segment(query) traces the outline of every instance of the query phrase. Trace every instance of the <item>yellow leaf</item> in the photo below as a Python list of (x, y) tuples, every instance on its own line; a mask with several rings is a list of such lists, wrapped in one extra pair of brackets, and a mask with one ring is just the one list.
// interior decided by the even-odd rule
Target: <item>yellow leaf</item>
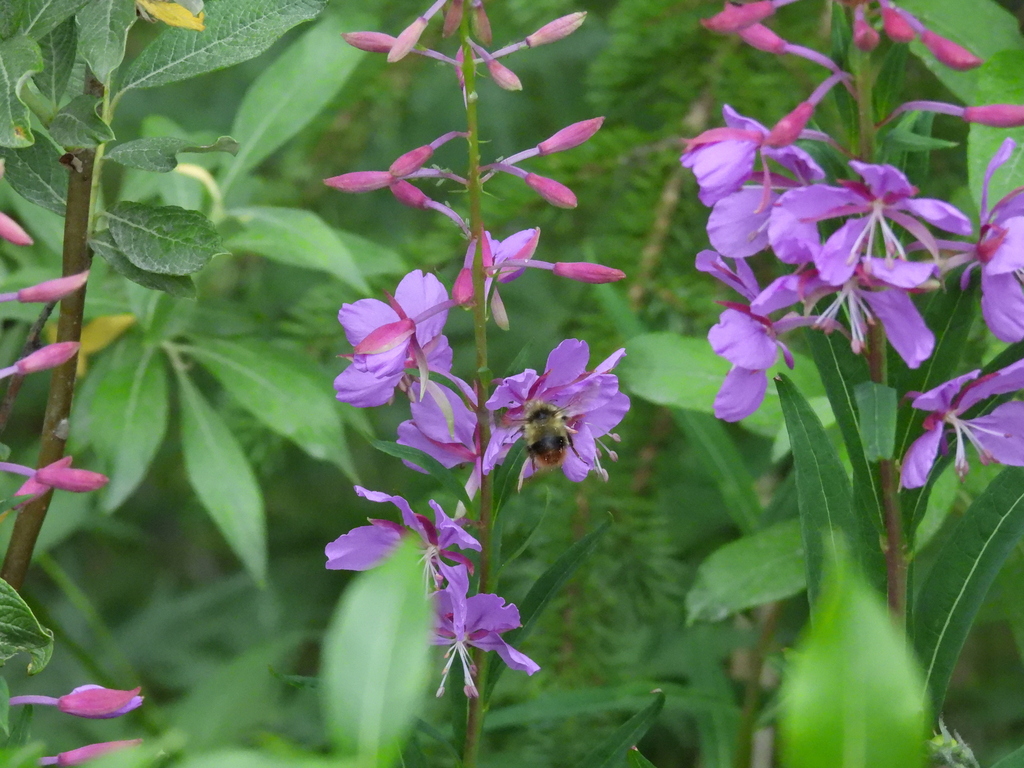
[(199, 31), (205, 30), (203, 11), (195, 15), (190, 11), (177, 3), (166, 0), (136, 0), (136, 5), (142, 10), (144, 17), (159, 20), (169, 25)]
[[(110, 345), (136, 322), (135, 316), (131, 314), (119, 314), (99, 317), (89, 322), (82, 328), (76, 375), (80, 378), (86, 374), (88, 357)], [(44, 335), (51, 344), (56, 340), (56, 325), (51, 323), (44, 330)]]

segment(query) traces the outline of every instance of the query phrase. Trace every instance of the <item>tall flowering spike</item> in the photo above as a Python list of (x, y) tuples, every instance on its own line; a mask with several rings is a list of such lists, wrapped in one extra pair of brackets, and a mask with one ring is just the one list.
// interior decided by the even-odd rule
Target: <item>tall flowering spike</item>
[(531, 48), (556, 42), (575, 32), (582, 24), (586, 18), (587, 12), (576, 12), (551, 21), (544, 25), (535, 32), (525, 38), (526, 44)]
[(925, 30), (922, 36), (922, 41), (929, 50), (940, 62), (954, 70), (963, 71), (974, 69), (985, 62), (962, 46), (929, 30)]

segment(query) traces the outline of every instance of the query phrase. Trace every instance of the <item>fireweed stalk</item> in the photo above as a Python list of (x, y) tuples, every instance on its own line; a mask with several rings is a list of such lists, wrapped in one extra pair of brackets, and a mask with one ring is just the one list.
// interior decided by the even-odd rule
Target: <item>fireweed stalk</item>
[[(542, 372), (531, 370), (493, 382), (488, 359), (488, 318), (504, 330), (511, 322), (498, 286), (521, 277), (531, 268), (553, 272), (554, 278), (591, 283), (615, 282), (625, 274), (600, 264), (535, 260), (541, 233), (536, 227), (504, 236), (486, 230), (481, 205), (484, 185), (499, 172), (519, 178), (549, 204), (564, 208), (576, 207), (576, 196), (567, 186), (519, 166), (536, 157), (573, 149), (588, 140), (602, 126), (601, 116), (569, 125), (533, 147), (486, 164), (482, 163), (478, 111), (478, 75), (485, 73), (503, 90), (521, 90), (519, 78), (501, 60), (518, 51), (557, 41), (577, 30), (586, 15), (580, 12), (554, 20), (521, 41), (490, 52), (491, 28), (482, 3), (449, 2), (443, 23), (444, 37), (458, 32), (459, 48), (453, 57), (417, 44), (431, 20), (446, 4), (439, 0), (396, 37), (376, 32), (353, 32), (342, 35), (349, 44), (369, 52), (386, 53), (390, 63), (415, 53), (452, 67), (466, 109), (465, 130), (454, 130), (397, 158), (387, 170), (355, 171), (326, 179), (325, 184), (348, 194), (387, 189), (405, 206), (437, 212), (453, 223), (468, 241), (464, 258), (450, 290), (435, 275), (413, 270), (383, 300), (367, 298), (342, 306), (338, 316), (352, 349), (349, 366), (334, 381), (338, 399), (361, 408), (382, 405), (403, 394), (409, 401), (411, 418), (398, 427), (398, 443), (419, 449), (447, 467), (469, 466), (466, 495), (475, 501), (469, 511), (460, 503), (451, 515), (431, 499), (431, 517), (415, 510), (404, 498), (357, 487), (356, 493), (371, 501), (391, 503), (400, 510), (403, 524), (380, 519), (342, 535), (326, 547), (328, 569), (365, 570), (383, 561), (404, 535), (416, 535), (424, 544), (424, 584), (436, 610), (434, 643), (447, 648), (438, 696), (443, 694), (452, 668), (462, 669), (463, 691), (469, 699), (463, 763), (475, 767), (486, 705), (487, 669), (482, 654), (493, 649), (509, 667), (532, 674), (540, 667), (499, 636), (521, 624), (518, 609), (496, 594), (491, 558), (494, 511), (491, 472), (508, 457), (511, 444), (522, 437), (523, 413), (536, 401), (556, 408), (574, 442), (561, 467), (568, 480), (581, 481), (592, 472), (607, 480), (600, 453), (616, 458), (605, 442), (618, 439), (613, 430), (630, 406), (612, 371), (625, 351), (617, 351), (590, 370), (590, 350), (583, 340), (565, 340), (552, 351)], [(453, 353), (443, 332), (449, 313), (462, 307), (473, 314), (475, 357), (472, 380), (464, 381), (453, 370)], [(437, 147), (456, 139), (465, 139), (469, 156), (465, 175), (428, 165)], [(428, 196), (413, 183), (420, 179), (454, 184), (465, 189), (467, 205), (464, 213)], [(535, 468), (528, 458), (520, 478), (527, 478)], [(405, 461), (412, 470), (424, 471), (412, 461)]]

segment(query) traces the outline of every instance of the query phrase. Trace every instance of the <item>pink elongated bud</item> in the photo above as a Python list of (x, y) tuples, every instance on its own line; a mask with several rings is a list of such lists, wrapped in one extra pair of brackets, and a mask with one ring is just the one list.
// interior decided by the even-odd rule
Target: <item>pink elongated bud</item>
[(554, 20), (544, 25), (535, 32), (525, 38), (526, 43), (530, 48), (556, 42), (575, 32), (582, 25), (588, 12), (576, 12)]
[(472, 272), (469, 268), (462, 268), (458, 274), (452, 289), (452, 298), (460, 305), (465, 306), (473, 303), (474, 295)]
[(482, 2), (478, 1), (473, 3), (471, 19), (474, 31), (479, 39), (486, 45), (491, 45), (493, 39), (492, 32), (489, 20)]
[(512, 70), (502, 64), (494, 59), (490, 59), (485, 63), (493, 81), (500, 87), (505, 90), (512, 91), (518, 91), (522, 90), (522, 83)]
[(419, 17), (403, 31), (399, 35), (395, 43), (389, 52), (386, 60), (390, 63), (397, 62), (403, 58), (415, 47), (418, 42), (420, 37), (427, 26), (427, 20), (422, 17)]
[(927, 29), (922, 36), (922, 42), (941, 63), (957, 71), (966, 71), (980, 66), (984, 61), (962, 46)]
[(44, 757), (39, 759), (39, 765), (76, 766), (111, 752), (130, 747), (137, 746), (142, 743), (142, 739), (127, 740), (99, 743), (64, 752), (52, 757)]
[(805, 101), (787, 115), (780, 119), (764, 140), (763, 144), (772, 147), (779, 147), (788, 146), (795, 142), (813, 114), (815, 108), (812, 103)]
[(778, 55), (785, 53), (788, 43), (773, 31), (760, 23), (755, 23), (738, 31), (738, 36), (746, 43), (759, 50)]
[(528, 173), (525, 178), (525, 182), (548, 202), (557, 207), (574, 209), (578, 203), (575, 194), (566, 186), (552, 179), (532, 173)]
[(413, 208), (426, 209), (430, 207), (431, 199), (415, 186), (404, 180), (401, 180), (391, 185), (391, 190), (395, 197), (403, 204)]
[(886, 34), (893, 42), (902, 43), (908, 43), (916, 39), (917, 33), (904, 16), (897, 10), (891, 7), (885, 6), (881, 9), (883, 24), (883, 28)]
[(537, 148), (541, 156), (567, 150), (580, 145), (591, 138), (601, 127), (605, 118), (602, 116), (575, 123), (563, 128), (547, 139), (538, 144)]
[(78, 493), (94, 491), (106, 485), (109, 480), (105, 475), (95, 472), (71, 467), (72, 457), (68, 456), (60, 460), (37, 470), (32, 479), (44, 486)]
[(415, 324), (411, 319), (405, 318), (400, 320), (380, 326), (374, 330), (355, 346), (354, 353), (359, 354), (377, 354), (389, 351), (403, 343), (411, 337), (415, 331)]
[(709, 18), (701, 20), (701, 24), (710, 31), (722, 33), (735, 33), (774, 14), (774, 4), (769, 0), (760, 0), (758, 1), (741, 5), (727, 4), (723, 11)]
[(58, 699), (57, 707), (60, 711), (75, 716), (94, 719), (116, 717), (140, 706), (144, 698), (139, 695), (141, 688), (128, 691), (109, 689), (94, 685), (85, 685)]
[(78, 342), (60, 342), (48, 345), (30, 354), (16, 363), (17, 372), (22, 375), (45, 370), (58, 366), (70, 359), (77, 353), (80, 346)]
[(23, 303), (34, 302), (47, 303), (59, 300), (75, 292), (86, 283), (89, 272), (87, 270), (78, 274), (50, 280), (17, 291), (17, 300)]
[(1024, 126), (1024, 105), (1004, 104), (993, 104), (965, 108), (962, 116), (965, 121), (993, 127), (1007, 128)]
[(461, 22), (463, 12), (464, 0), (452, 0), (445, 15), (442, 33), (443, 37), (449, 37), (457, 30)]
[(342, 38), (349, 44), (356, 48), (367, 52), (382, 53), (389, 53), (397, 42), (397, 38), (380, 32), (364, 31), (360, 32), (341, 33)]
[(853, 43), (860, 51), (869, 52), (875, 49), (880, 41), (880, 36), (876, 30), (863, 18), (857, 18), (854, 23), (853, 30)]
[(412, 173), (418, 170), (432, 157), (434, 150), (430, 145), (424, 145), (405, 153), (394, 161), (389, 169), (389, 173), (394, 177), (401, 177)]
[(15, 245), (32, 245), (34, 241), (20, 225), (6, 214), (0, 213), (0, 238), (8, 241)]
[(326, 185), (349, 193), (359, 193), (377, 190), (387, 187), (394, 181), (394, 177), (387, 171), (360, 171), (343, 174), (323, 180)]
[(583, 262), (555, 262), (553, 270), (555, 275), (586, 283), (598, 284), (614, 282), (622, 279), (626, 276), (623, 271), (598, 264)]

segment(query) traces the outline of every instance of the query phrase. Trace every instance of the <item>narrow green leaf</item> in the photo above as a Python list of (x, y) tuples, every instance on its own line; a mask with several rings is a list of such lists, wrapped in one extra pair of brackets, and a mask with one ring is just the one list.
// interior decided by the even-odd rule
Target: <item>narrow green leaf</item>
[(15, 716), (6, 745), (9, 748), (19, 747), (27, 744), (31, 737), (30, 725), (33, 719), (34, 708), (32, 705), (20, 706), (19, 711)]
[(445, 467), (438, 461), (421, 450), (392, 442), (376, 440), (370, 442), (377, 450), (415, 465), (426, 471), (446, 489), (462, 502), (469, 509), (474, 509), (475, 506), (467, 493), (463, 484), (457, 479), (452, 471)]
[(231, 0), (217, 4), (215, 13), (207, 14), (205, 31), (201, 32), (178, 28), (167, 28), (130, 64), (121, 88), (122, 92), (136, 88), (149, 88), (182, 80), (249, 60), (260, 54), (289, 29), (318, 15), (327, 0)]
[(322, 650), (323, 701), (329, 730), (337, 747), (360, 758), (360, 765), (390, 766), (423, 703), (430, 669), (430, 638), (433, 616), (431, 604), (423, 590), (423, 573), (420, 547), (406, 540), (382, 566), (356, 576), (340, 601), (324, 639)]
[(874, 382), (862, 382), (853, 389), (857, 402), (864, 443), (864, 450), (867, 460), (872, 461), (892, 458), (895, 439), (897, 408), (897, 394), (894, 389)]
[(941, 139), (921, 134), (916, 132), (902, 123), (886, 134), (883, 141), (886, 151), (892, 153), (909, 152), (913, 153), (920, 152), (930, 152), (936, 150), (953, 148), (960, 146), (958, 142)]
[(112, 130), (99, 116), (96, 111), (101, 101), (96, 97), (84, 94), (77, 97), (61, 108), (49, 126), (50, 133), (54, 141), (66, 148), (94, 147), (113, 139), (114, 135)]
[(1024, 535), (1024, 469), (1010, 466), (1002, 472), (972, 504), (938, 554), (913, 604), (911, 631), (915, 647), (924, 666), (925, 676), (936, 712), (940, 710), (949, 680), (964, 642), (991, 584), (1013, 548)]
[(335, 276), (365, 294), (370, 290), (349, 249), (333, 229), (314, 213), (297, 209), (270, 207), (251, 207), (233, 210), (231, 214), (243, 225), (243, 229), (229, 238), (225, 246), (233, 252), (248, 251), (260, 254), (280, 263), (326, 272)]
[(108, 263), (114, 271), (131, 281), (151, 290), (159, 290), (178, 297), (194, 299), (196, 295), (195, 285), (191, 277), (186, 275), (169, 275), (146, 271), (134, 265), (114, 242), (109, 230), (104, 230), (89, 240), (90, 247)]
[(23, 35), (0, 41), (0, 146), (19, 148), (31, 145), (34, 140), (31, 128), (30, 111), (20, 97), (21, 90), (26, 81), (35, 73), (42, 71), (43, 61), (39, 46), (35, 41)]
[(628, 751), (627, 758), (627, 764), (629, 768), (655, 768), (657, 767), (643, 756), (636, 747), (634, 747)]
[(189, 140), (171, 137), (152, 137), (121, 143), (105, 153), (105, 159), (113, 161), (125, 166), (153, 172), (163, 173), (172, 171), (178, 166), (177, 153), (192, 153), (225, 152), (236, 154), (240, 145), (236, 140), (227, 136), (221, 136), (214, 144), (198, 145)]
[(722, 546), (701, 563), (692, 587), (686, 596), (687, 622), (706, 621), (719, 621), (739, 611), (792, 596), (805, 589), (807, 577), (800, 520), (785, 521)]
[(892, 44), (886, 52), (876, 78), (872, 93), (876, 123), (885, 119), (900, 102), (902, 92), (908, 54), (908, 46), (904, 44)]
[[(988, 204), (990, 208), (1004, 196), (1024, 183), (1024, 127), (1000, 128), (971, 124), (967, 150), (968, 175), (973, 200), (980, 201), (984, 178), (988, 164), (1005, 139), (1010, 138), (1016, 140), (1017, 146), (1007, 162), (994, 174), (989, 186)], [(1024, 104), (1024, 83), (1021, 79), (1020, 73), (1024, 64), (1024, 50), (1000, 52), (988, 60), (978, 71), (978, 84), (974, 104)]]
[(264, 584), (266, 575), (266, 530), (262, 495), (252, 469), (236, 439), (221, 418), (205, 400), (197, 388), (184, 374), (179, 372), (178, 378), (182, 413), (182, 443), (186, 469), (191, 483), (204, 506), (232, 549), (258, 584)]
[(43, 37), (69, 17), (75, 14), (88, 0), (17, 0), (21, 3), (20, 31), (37, 39)]
[(197, 271), (207, 264), (213, 256), (224, 253), (219, 236), (209, 219), (199, 212), (172, 206), (157, 207), (131, 202), (121, 202), (106, 211), (110, 231), (117, 246), (135, 266), (146, 271), (172, 275), (186, 275)]
[(75, 61), (77, 46), (77, 40), (75, 19), (70, 17), (38, 41), (43, 59), (43, 71), (35, 75), (33, 79), (42, 96), (52, 103), (54, 115), (63, 95)]
[(4, 179), (25, 199), (61, 216), (65, 214), (65, 202), (68, 183), (68, 170), (59, 162), (64, 150), (54, 145), (50, 138), (40, 135), (32, 146), (18, 150), (8, 149), (0, 146), (0, 156), (5, 162)]
[(617, 729), (606, 739), (592, 750), (583, 760), (578, 763), (578, 768), (609, 768), (620, 765), (627, 753), (646, 733), (655, 722), (665, 703), (665, 695), (659, 691), (655, 693), (655, 698), (647, 707), (636, 714)]
[(33, 675), (41, 671), (48, 663), (53, 650), (53, 633), (39, 623), (31, 610), (15, 589), (4, 580), (0, 579), (0, 665), (20, 651), (29, 654), (31, 660), (28, 666), (28, 674)]
[(0, 677), (0, 732), (5, 738), (10, 735), (9, 712), (9, 689), (5, 678)]
[(1008, 755), (1007, 755), (997, 762), (990, 768), (1024, 768), (1024, 745)]
[(80, 53), (98, 80), (106, 85), (110, 84), (111, 76), (124, 58), (128, 31), (136, 19), (135, 4), (134, 0), (90, 0), (77, 15), (80, 42), (79, 47)]

